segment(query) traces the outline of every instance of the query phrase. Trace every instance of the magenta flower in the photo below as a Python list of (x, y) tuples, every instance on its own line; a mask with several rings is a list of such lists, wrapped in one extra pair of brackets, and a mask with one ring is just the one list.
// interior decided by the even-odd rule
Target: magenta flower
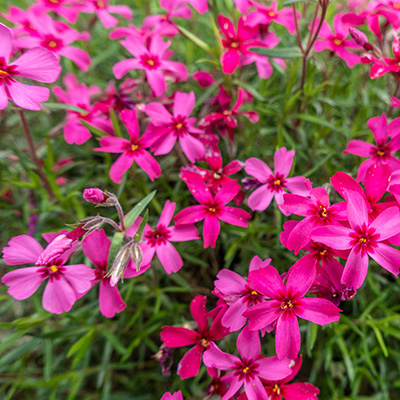
[(371, 144), (360, 140), (351, 140), (348, 144), (346, 149), (343, 153), (347, 153), (354, 154), (361, 157), (370, 157), (362, 163), (359, 168), (357, 178), (358, 181), (364, 181), (367, 169), (372, 165), (376, 163), (379, 165), (384, 164), (388, 164), (393, 171), (400, 168), (400, 161), (391, 154), (400, 149), (400, 134), (388, 141), (388, 127), (386, 115), (382, 113), (382, 116), (375, 117), (368, 120), (367, 125), (372, 132), (376, 142), (376, 145)]
[(140, 245), (143, 251), (147, 253), (149, 258), (152, 259), (155, 253), (156, 253), (163, 267), (168, 274), (179, 271), (183, 265), (183, 260), (171, 242), (189, 241), (199, 239), (198, 232), (195, 226), (191, 224), (169, 227), (175, 210), (176, 204), (167, 200), (165, 204), (156, 228), (152, 229), (147, 224), (142, 236), (145, 241)]
[(90, 35), (86, 32), (81, 33), (71, 28), (65, 23), (58, 21), (53, 21), (48, 15), (44, 14), (40, 15), (32, 14), (32, 25), (35, 31), (29, 36), (22, 36), (16, 39), (16, 44), (21, 48), (26, 48), (41, 47), (51, 52), (58, 58), (61, 56), (71, 59), (80, 69), (86, 72), (91, 64), (90, 56), (83, 50), (70, 45), (72, 43), (78, 40), (90, 40)]
[(182, 394), (181, 391), (179, 391), (172, 394), (168, 392), (164, 394), (160, 400), (183, 400)]
[(368, 210), (364, 198), (358, 193), (350, 190), (347, 194), (347, 210), (349, 223), (351, 228), (340, 226), (331, 226), (321, 227), (315, 230), (312, 235), (312, 239), (338, 250), (351, 250), (347, 260), (341, 282), (349, 288), (358, 289), (363, 283), (366, 277), (368, 270), (368, 256), (374, 259), (377, 263), (397, 277), (399, 272), (400, 260), (400, 251), (393, 248), (386, 244), (386, 240), (394, 236), (400, 232), (400, 213), (398, 207), (391, 207), (385, 210), (371, 223), (369, 223), (368, 214)]
[(83, 193), (83, 197), (86, 201), (97, 205), (105, 201), (107, 198), (102, 190), (95, 188), (87, 188), (89, 189), (85, 189)]
[[(363, 49), (353, 40), (348, 40), (346, 39), (349, 34), (349, 29), (348, 25), (344, 24), (342, 20), (343, 16), (342, 14), (336, 14), (334, 21), (334, 27), (335, 31), (333, 32), (326, 21), (323, 22), (322, 28), (319, 32), (317, 36), (325, 40), (317, 40), (315, 43), (314, 49), (317, 53), (327, 49), (336, 54), (345, 61), (349, 68), (351, 68), (355, 65), (361, 62), (361, 57), (358, 55), (348, 51), (348, 49)], [(316, 28), (318, 22), (313, 26)]]
[[(247, 280), (240, 275), (230, 270), (224, 269), (217, 274), (217, 280), (214, 282), (215, 286), (214, 294), (225, 301), (230, 306), (224, 314), (221, 320), (222, 325), (230, 329), (231, 332), (237, 331), (245, 325), (247, 318), (243, 316), (243, 313), (255, 304), (263, 303), (265, 297), (261, 295), (248, 284)], [(249, 272), (270, 265), (271, 259), (267, 259), (263, 261), (256, 255), (251, 261), (249, 268)]]
[(10, 63), (10, 57), (12, 53), (13, 46), (12, 33), (6, 26), (0, 23), (0, 110), (5, 109), (8, 104), (8, 98), (12, 99), (17, 106), (31, 110), (41, 110), (41, 103), (48, 100), (50, 93), (49, 89), (44, 87), (24, 85), (16, 80), (17, 77), (27, 78), (46, 83), (52, 83), (57, 79), (61, 71), (61, 67), (56, 58), (51, 53), (44, 49), (38, 48), (31, 49), (14, 61)]
[(207, 0), (187, 0), (188, 2), (198, 13), (203, 14), (208, 11), (208, 5)]
[(183, 80), (187, 80), (187, 69), (183, 64), (168, 60), (168, 55), (167, 50), (171, 44), (170, 41), (164, 42), (161, 37), (156, 35), (151, 40), (148, 50), (142, 41), (134, 37), (130, 37), (126, 40), (120, 42), (135, 58), (121, 61), (114, 65), (113, 70), (115, 77), (119, 79), (131, 70), (136, 69), (144, 70), (148, 81), (155, 95), (159, 96), (167, 91), (163, 70), (174, 74)]
[(91, 281), (95, 278), (93, 270), (84, 264), (70, 265), (65, 264), (76, 248), (78, 243), (62, 253), (54, 252), (55, 247), (53, 241), (58, 241), (58, 237), (66, 237), (63, 235), (45, 234), (45, 239), (53, 239), (45, 250), (37, 241), (30, 236), (26, 235), (17, 236), (10, 240), (7, 247), (3, 249), (4, 262), (8, 265), (36, 264), (36, 266), (18, 269), (5, 274), (2, 278), (2, 283), (9, 286), (8, 293), (17, 300), (26, 299), (35, 293), (43, 281), (49, 279), (43, 293), (42, 306), (46, 311), (57, 314), (70, 311), (74, 303), (78, 299), (92, 287)]
[(26, 34), (30, 35), (34, 35), (36, 31), (32, 24), (32, 19), (34, 13), (32, 9), (34, 6), (29, 7), (27, 10), (24, 10), (14, 6), (8, 6), (8, 14), (4, 13), (0, 13), (3, 18), (13, 23), (14, 25), (12, 31), (15, 36), (26, 35)]
[(263, 383), (269, 400), (280, 400), (284, 399), (289, 400), (317, 400), (317, 396), (320, 392), (318, 388), (311, 384), (302, 382), (300, 383), (296, 383), (286, 384), (289, 382), (297, 375), (301, 367), (302, 361), (302, 355), (296, 358), (295, 363), (292, 367), (292, 373), (285, 378), (278, 380), (270, 381), (272, 380), (264, 381)]
[(94, 280), (92, 281), (93, 285), (100, 281), (99, 292), (99, 305), (101, 314), (108, 318), (114, 317), (116, 313), (120, 313), (125, 309), (126, 305), (121, 297), (117, 286), (111, 286), (109, 277), (104, 277), (107, 271), (109, 251), (112, 242), (106, 237), (104, 230), (99, 231), (95, 230), (84, 238), (82, 242), (82, 249), (84, 253), (90, 260), (96, 268)]
[(280, 360), (286, 357), (291, 359), (296, 358), (300, 349), (300, 332), (297, 318), (299, 317), (320, 325), (324, 325), (340, 320), (339, 309), (329, 301), (325, 299), (304, 297), (313, 283), (316, 275), (315, 261), (311, 254), (299, 260), (290, 268), (286, 278), (285, 286), (278, 272), (274, 267), (270, 266), (249, 273), (249, 285), (259, 293), (271, 299), (253, 307), (243, 314), (249, 319), (249, 328), (254, 331), (276, 322), (276, 333), (275, 342), (277, 355)]
[(218, 22), (221, 32), (226, 37), (222, 41), (223, 48), (227, 50), (222, 55), (220, 60), (224, 74), (233, 74), (239, 65), (240, 61), (240, 55), (248, 55), (253, 53), (248, 49), (251, 47), (264, 47), (261, 42), (253, 40), (257, 33), (257, 28), (251, 28), (245, 26), (244, 17), (240, 17), (238, 24), (238, 28), (236, 32), (232, 21), (222, 15), (218, 15)]
[(78, 18), (80, 5), (76, 6), (78, 5), (80, 0), (34, 0), (37, 2), (32, 6), (32, 10), (40, 14), (47, 13), (51, 11), (65, 18), (69, 23), (74, 24)]
[[(259, 25), (268, 25), (272, 22), (282, 25), (293, 35), (295, 31), (295, 23), (293, 9), (291, 8), (284, 8), (278, 11), (277, 8), (278, 5), (276, 1), (274, 1), (269, 5), (260, 4), (252, 0), (251, 3), (257, 10), (256, 11), (252, 11), (247, 15), (245, 24), (248, 26), (253, 28)], [(297, 18), (300, 18), (300, 14), (301, 13), (297, 12)]]
[(284, 202), (281, 206), (285, 211), (292, 214), (304, 216), (305, 218), (298, 223), (288, 236), (285, 246), (296, 254), (310, 241), (312, 232), (316, 227), (335, 224), (340, 225), (338, 221), (347, 219), (346, 204), (345, 202), (330, 205), (329, 197), (325, 189), (321, 187), (315, 188), (311, 188), (311, 182), (307, 181), (307, 185), (309, 188), (309, 197), (291, 194), (284, 194), (283, 198)]
[(238, 208), (225, 206), (238, 194), (241, 188), (239, 184), (235, 181), (229, 182), (222, 186), (215, 196), (212, 195), (209, 189), (203, 181), (199, 178), (195, 179), (187, 182), (190, 190), (192, 194), (201, 205), (191, 206), (179, 212), (174, 219), (176, 225), (182, 225), (195, 223), (204, 219), (203, 235), (204, 243), (204, 248), (210, 246), (214, 249), (220, 230), (220, 220), (233, 225), (244, 227), (248, 227), (248, 220), (252, 216), (245, 211)]
[(241, 359), (233, 355), (223, 352), (213, 343), (210, 344), (210, 348), (205, 352), (203, 359), (206, 366), (211, 367), (215, 367), (224, 371), (233, 370), (226, 375), (222, 377), (221, 381), (229, 384), (229, 388), (221, 400), (230, 400), (239, 390), (243, 385), (246, 394), (249, 400), (268, 400), (269, 398), (264, 388), (261, 380), (276, 380), (285, 378), (292, 373), (290, 368), (288, 359), (280, 360), (276, 357), (263, 357), (261, 354), (261, 345), (258, 332), (252, 332), (246, 326), (238, 336), (237, 343), (237, 348), (240, 355)]
[(400, 71), (400, 39), (395, 36), (393, 38), (392, 49), (394, 58), (384, 58), (380, 60), (374, 59), (374, 63), (371, 68), (370, 74), (370, 78), (373, 79), (379, 78), (389, 72), (396, 74)]
[(93, 150), (98, 151), (114, 153), (123, 153), (113, 165), (110, 170), (110, 177), (113, 182), (117, 183), (121, 183), (123, 174), (131, 167), (134, 161), (147, 173), (152, 181), (161, 174), (161, 168), (157, 162), (146, 149), (150, 146), (145, 137), (140, 137), (140, 131), (136, 111), (125, 110), (120, 113), (121, 120), (125, 125), (130, 136), (130, 140), (117, 137), (107, 136), (100, 139), (100, 147)]
[(191, 378), (197, 375), (201, 364), (201, 358), (204, 351), (216, 340), (218, 340), (228, 335), (229, 331), (221, 326), (220, 319), (216, 317), (210, 327), (207, 317), (206, 302), (206, 297), (199, 295), (192, 300), (190, 308), (193, 318), (196, 322), (198, 331), (195, 331), (180, 327), (162, 326), (161, 339), (165, 345), (172, 348), (176, 348), (191, 345), (196, 345), (184, 355), (178, 366), (178, 374), (183, 379)]
[(70, 144), (74, 143), (79, 145), (84, 143), (91, 138), (91, 133), (79, 120), (83, 120), (97, 128), (111, 135), (114, 134), (111, 123), (107, 120), (100, 116), (100, 112), (90, 104), (90, 96), (96, 94), (100, 93), (100, 88), (93, 86), (88, 87), (84, 84), (79, 84), (75, 75), (68, 73), (63, 79), (66, 89), (65, 93), (60, 86), (53, 89), (54, 94), (60, 99), (60, 102), (76, 106), (84, 110), (83, 113), (67, 110), (66, 122), (64, 126), (64, 135), (66, 142)]
[(124, 18), (128, 20), (132, 20), (132, 10), (128, 6), (122, 5), (109, 5), (109, 0), (86, 0), (80, 4), (80, 11), (85, 13), (96, 14), (103, 26), (107, 29), (117, 25), (118, 21), (115, 17), (110, 14), (111, 13), (120, 15)]
[(205, 151), (205, 145), (193, 134), (202, 134), (204, 131), (194, 127), (195, 118), (189, 118), (195, 104), (195, 96), (192, 91), (188, 94), (181, 92), (176, 92), (174, 97), (173, 114), (172, 116), (162, 104), (153, 102), (148, 104), (144, 107), (144, 112), (151, 118), (151, 122), (145, 134), (149, 136), (152, 149), (155, 155), (168, 154), (178, 140), (185, 154), (191, 162), (203, 159)]
[(249, 197), (248, 202), (250, 209), (255, 210), (264, 211), (270, 204), (274, 196), (281, 212), (288, 216), (286, 211), (282, 208), (284, 191), (286, 189), (295, 194), (307, 196), (309, 193), (306, 184), (306, 178), (299, 176), (288, 178), (287, 177), (292, 167), (293, 159), (295, 154), (294, 150), (289, 151), (284, 147), (277, 150), (274, 155), (275, 169), (273, 174), (271, 170), (264, 162), (256, 158), (251, 158), (247, 160), (245, 169), (246, 173), (252, 176), (262, 183)]

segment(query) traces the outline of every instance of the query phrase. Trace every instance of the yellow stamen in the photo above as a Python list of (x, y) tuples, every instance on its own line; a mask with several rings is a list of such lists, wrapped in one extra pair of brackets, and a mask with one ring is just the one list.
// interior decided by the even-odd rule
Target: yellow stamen
[(279, 186), (281, 183), (282, 182), (278, 179), (274, 181), (274, 185)]
[(180, 123), (176, 125), (176, 129), (178, 129), (178, 130), (182, 128), (183, 125)]
[(286, 303), (281, 305), (281, 309), (293, 308), (294, 307), (291, 301), (292, 300), (288, 300)]
[(0, 70), (0, 76), (6, 76), (8, 73), (6, 71)]
[(55, 48), (57, 47), (57, 43), (54, 41), (50, 41), (48, 44), (49, 47), (51, 48)]
[(226, 110), (222, 113), (225, 115), (230, 115), (231, 113), (231, 111)]
[(214, 179), (220, 179), (221, 177), (221, 175), (217, 173), (214, 173), (213, 176)]
[(59, 0), (49, 0), (51, 4), (52, 3), (55, 4), (59, 4)]
[(322, 211), (321, 216), (325, 218), (326, 216), (327, 218), (327, 211), (325, 207), (321, 206), (320, 205), (320, 209), (322, 209)]
[(58, 267), (56, 265), (52, 265), (50, 268), (52, 272), (57, 272), (58, 271)]
[(274, 390), (272, 391), (278, 395), (280, 395), (280, 389), (278, 385), (276, 384), (275, 384), (272, 390)]
[(214, 207), (209, 207), (209, 211), (214, 213), (215, 211), (216, 213), (216, 208)]
[(377, 154), (380, 156), (382, 156), (386, 153), (382, 151), (378, 151)]
[(319, 252), (320, 255), (323, 256), (327, 253), (327, 252), (326, 248), (325, 250)]
[(247, 373), (248, 372), (250, 368), (249, 367), (245, 367), (243, 370), (243, 373)]
[(252, 297), (253, 296), (257, 296), (258, 294), (258, 292), (254, 290), (252, 291), (251, 292)]
[(89, 112), (84, 112), (80, 113), (80, 115), (81, 117), (85, 117), (89, 115)]
[(272, 18), (276, 16), (276, 13), (273, 11), (269, 11), (268, 14), (268, 16)]
[(236, 48), (240, 47), (239, 46), (237, 42), (232, 42), (231, 45), (231, 47)]
[(201, 342), (202, 346), (206, 348), (207, 346), (208, 348), (209, 343), (207, 339), (203, 338), (202, 337)]
[(396, 3), (394, 3), (393, 6), (395, 9), (400, 9), (400, 4)]
[(134, 144), (132, 144), (131, 147), (131, 151), (133, 151), (137, 150), (138, 146)]
[(340, 46), (342, 44), (342, 40), (338, 39), (335, 39), (334, 42), (335, 45)]
[(99, 0), (98, 2), (97, 0), (97, 6), (100, 8), (105, 8), (105, 5), (103, 1)]
[(367, 239), (362, 237), (362, 238), (359, 239), (359, 242), (365, 244), (367, 241)]
[(154, 61), (152, 60), (148, 60), (148, 65), (153, 66), (154, 66)]

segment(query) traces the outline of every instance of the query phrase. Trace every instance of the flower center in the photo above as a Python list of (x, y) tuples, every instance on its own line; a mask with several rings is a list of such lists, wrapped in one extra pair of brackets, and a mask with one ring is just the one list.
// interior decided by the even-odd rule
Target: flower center
[(327, 252), (326, 248), (325, 250), (319, 252), (320, 255), (323, 256), (327, 253)]
[(57, 43), (54, 41), (50, 41), (48, 44), (49, 47), (51, 48), (55, 48), (57, 47)]
[(380, 150), (376, 153), (380, 156), (381, 156), (385, 155), (385, 152)]
[(290, 308), (293, 308), (294, 306), (291, 300), (288, 300), (286, 301), (281, 304), (281, 308), (282, 310)]
[(321, 205), (319, 207), (319, 213), (320, 217), (326, 218), (327, 216), (327, 211), (326, 207), (325, 207)]
[(58, 267), (56, 265), (52, 265), (51, 267), (50, 265), (50, 270), (54, 273), (58, 271)]
[(201, 341), (202, 346), (206, 348), (209, 346), (209, 342), (206, 338), (202, 338)]
[(365, 244), (367, 243), (367, 238), (363, 237), (362, 236), (359, 240), (360, 243)]
[(282, 182), (278, 179), (274, 181), (274, 185), (277, 186), (279, 186), (281, 183)]
[(272, 11), (270, 11), (269, 10), (268, 15), (270, 18), (274, 18), (276, 16), (276, 12)]
[(233, 48), (238, 48), (239, 46), (240, 45), (236, 42), (231, 42), (230, 46)]
[(81, 117), (85, 117), (89, 115), (89, 114), (88, 110), (87, 112), (83, 112), (79, 114)]
[(100, 1), (97, 1), (97, 7), (100, 8), (105, 8), (105, 4), (102, 0), (98, 0)]
[(252, 290), (250, 294), (253, 296), (258, 296), (259, 295), (257, 291), (253, 290)]
[(396, 3), (394, 3), (393, 6), (393, 8), (398, 9), (400, 9), (400, 4)]
[(59, 4), (59, 0), (48, 0), (50, 3), (55, 4)]
[(178, 130), (182, 128), (183, 125), (180, 123), (179, 122), (176, 126), (176, 130), (177, 128)]
[(209, 207), (209, 211), (213, 213), (217, 212), (216, 211), (216, 208), (214, 207)]
[(343, 41), (340, 39), (336, 39), (333, 41), (336, 46), (338, 46), (342, 45)]
[(278, 385), (279, 384), (275, 384), (272, 390), (272, 391), (278, 395), (280, 395), (280, 389)]
[(220, 179), (221, 177), (222, 176), (218, 173), (213, 173), (213, 178), (216, 179)]
[(145, 54), (141, 56), (141, 62), (144, 67), (148, 69), (156, 69), (160, 66), (160, 62), (159, 61), (158, 56), (150, 54)]
[(136, 151), (138, 149), (138, 145), (134, 144), (132, 144), (131, 147), (131, 151)]
[(226, 110), (222, 113), (227, 116), (230, 115), (231, 115), (232, 112), (228, 110)]
[(0, 70), (0, 76), (7, 76), (8, 74), (6, 71)]
[(247, 373), (250, 369), (247, 365), (242, 371), (244, 372), (242, 373)]

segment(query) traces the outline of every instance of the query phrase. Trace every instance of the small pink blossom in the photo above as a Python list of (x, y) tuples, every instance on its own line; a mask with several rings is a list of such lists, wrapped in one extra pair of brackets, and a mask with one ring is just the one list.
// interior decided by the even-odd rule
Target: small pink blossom
[(182, 394), (181, 391), (179, 391), (172, 394), (168, 392), (164, 394), (160, 400), (183, 400)]
[(34, 0), (37, 2), (32, 6), (32, 10), (38, 13), (44, 13), (53, 12), (65, 18), (69, 23), (74, 24), (77, 20), (79, 13), (80, 5), (79, 7), (80, 0)]

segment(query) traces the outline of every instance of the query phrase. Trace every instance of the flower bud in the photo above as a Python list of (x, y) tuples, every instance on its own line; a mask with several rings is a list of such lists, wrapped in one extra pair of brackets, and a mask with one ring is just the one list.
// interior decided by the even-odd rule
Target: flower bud
[(104, 277), (110, 277), (110, 286), (116, 286), (120, 278), (123, 280), (123, 275), (126, 268), (130, 259), (130, 244), (127, 244), (119, 250), (116, 256), (110, 269)]
[(139, 271), (140, 269), (140, 265), (143, 259), (143, 254), (142, 250), (138, 244), (137, 242), (133, 242), (133, 243), (130, 248), (130, 256), (132, 260), (135, 264), (136, 266), (136, 270)]
[(254, 178), (247, 177), (242, 179), (242, 183), (244, 190), (248, 190), (255, 189), (261, 186), (262, 184), (258, 180)]
[(366, 50), (369, 51), (373, 50), (372, 46), (369, 42), (367, 37), (364, 33), (357, 29), (353, 27), (352, 26), (349, 30), (350, 35), (355, 42)]
[(106, 200), (106, 196), (104, 194), (100, 189), (94, 188), (88, 188), (90, 189), (85, 189), (83, 193), (83, 197), (86, 201), (94, 204), (98, 204), (103, 202)]

